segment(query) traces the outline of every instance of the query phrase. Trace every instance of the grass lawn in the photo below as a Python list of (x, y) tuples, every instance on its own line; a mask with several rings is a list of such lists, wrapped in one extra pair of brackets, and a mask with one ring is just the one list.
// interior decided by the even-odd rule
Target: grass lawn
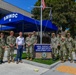
[(54, 61), (51, 59), (46, 59), (48, 60), (42, 59), (33, 59), (34, 62), (38, 62), (39, 63), (50, 65), (58, 61), (59, 60)]
[[(52, 59), (33, 59), (32, 61), (44, 64), (50, 65), (58, 61), (58, 60), (53, 61)], [(22, 59), (26, 59), (26, 53), (23, 53), (22, 55)], [(16, 56), (15, 54), (14, 56)]]

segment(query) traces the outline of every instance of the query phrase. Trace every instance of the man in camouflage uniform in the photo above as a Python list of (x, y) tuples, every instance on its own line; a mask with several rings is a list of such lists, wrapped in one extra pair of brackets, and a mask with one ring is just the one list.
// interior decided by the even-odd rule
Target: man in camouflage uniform
[(67, 56), (66, 45), (66, 41), (64, 37), (62, 37), (60, 43), (60, 57), (62, 62), (64, 62), (65, 61)]
[(14, 36), (14, 32), (12, 31), (10, 31), (10, 36), (7, 37), (7, 41), (8, 49), (8, 53), (7, 60), (8, 58), (8, 63), (10, 63), (10, 55), (11, 57), (11, 61), (14, 62), (14, 57), (13, 59), (14, 54), (14, 50), (16, 41), (16, 38)]
[(75, 47), (74, 52), (75, 50), (75, 58), (76, 56), (76, 39), (75, 37), (74, 43)]
[(33, 59), (34, 57), (34, 47), (37, 43), (37, 39), (36, 32), (34, 30), (32, 35), (31, 39), (32, 37), (33, 47), (33, 51), (32, 49), (33, 53)]
[(70, 56), (71, 60), (70, 62), (72, 63), (73, 61), (73, 57), (72, 52), (74, 43), (73, 39), (70, 35), (70, 33), (67, 33), (66, 43), (67, 47), (67, 49), (68, 59)]
[(52, 58), (55, 60), (57, 57), (57, 39), (55, 35), (55, 33), (52, 33), (51, 41), (52, 53)]
[(60, 43), (62, 39), (62, 36), (60, 32), (57, 37), (57, 45), (58, 43), (57, 48), (59, 58), (60, 56), (60, 52), (61, 54), (60, 49)]
[(31, 61), (33, 57), (33, 41), (31, 36), (31, 32), (30, 34), (29, 32), (28, 37), (26, 37), (26, 48), (27, 60), (30, 58)]
[(32, 35), (33, 45), (37, 44), (37, 39), (36, 32), (34, 30)]
[[(74, 50), (75, 56), (76, 58), (76, 37), (74, 40)], [(76, 63), (76, 59), (75, 58), (75, 63)]]
[(4, 35), (5, 34), (1, 33), (0, 42), (0, 64), (3, 63), (3, 59), (5, 47), (6, 42), (5, 41)]

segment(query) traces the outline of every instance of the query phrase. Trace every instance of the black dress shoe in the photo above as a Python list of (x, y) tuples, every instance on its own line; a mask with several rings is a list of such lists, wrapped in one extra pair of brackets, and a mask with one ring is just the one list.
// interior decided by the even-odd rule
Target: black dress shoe
[(21, 59), (19, 62), (22, 63), (23, 63)]

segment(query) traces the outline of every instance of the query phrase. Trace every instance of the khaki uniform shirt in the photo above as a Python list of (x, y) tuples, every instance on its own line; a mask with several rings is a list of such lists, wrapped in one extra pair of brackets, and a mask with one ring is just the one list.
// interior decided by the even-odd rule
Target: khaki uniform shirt
[(61, 41), (60, 43), (60, 47), (61, 51), (66, 50), (66, 41)]
[(5, 38), (0, 38), (0, 47), (5, 46), (6, 45)]
[(37, 36), (32, 35), (32, 37), (31, 37), (34, 45), (35, 44), (37, 43)]
[(51, 38), (51, 47), (53, 48), (57, 48), (57, 38), (55, 37), (53, 38)]
[(31, 37), (26, 37), (26, 46), (27, 48), (29, 43), (31, 47), (33, 45), (33, 41)]
[(14, 45), (15, 47), (16, 42), (16, 38), (13, 36), (8, 36), (7, 39), (7, 45), (10, 46), (10, 44)]
[(68, 49), (72, 49), (74, 44), (73, 38), (69, 37), (71, 38), (66, 38), (66, 42), (67, 46)]

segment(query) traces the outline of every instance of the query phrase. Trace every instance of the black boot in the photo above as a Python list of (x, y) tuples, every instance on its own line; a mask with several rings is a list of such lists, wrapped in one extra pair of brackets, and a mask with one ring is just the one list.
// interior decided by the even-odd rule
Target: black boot
[(55, 58), (54, 54), (52, 54), (52, 55), (52, 59), (54, 62)]
[(0, 59), (0, 64), (2, 64), (1, 60)]
[(2, 63), (4, 63), (2, 59), (1, 62)]

